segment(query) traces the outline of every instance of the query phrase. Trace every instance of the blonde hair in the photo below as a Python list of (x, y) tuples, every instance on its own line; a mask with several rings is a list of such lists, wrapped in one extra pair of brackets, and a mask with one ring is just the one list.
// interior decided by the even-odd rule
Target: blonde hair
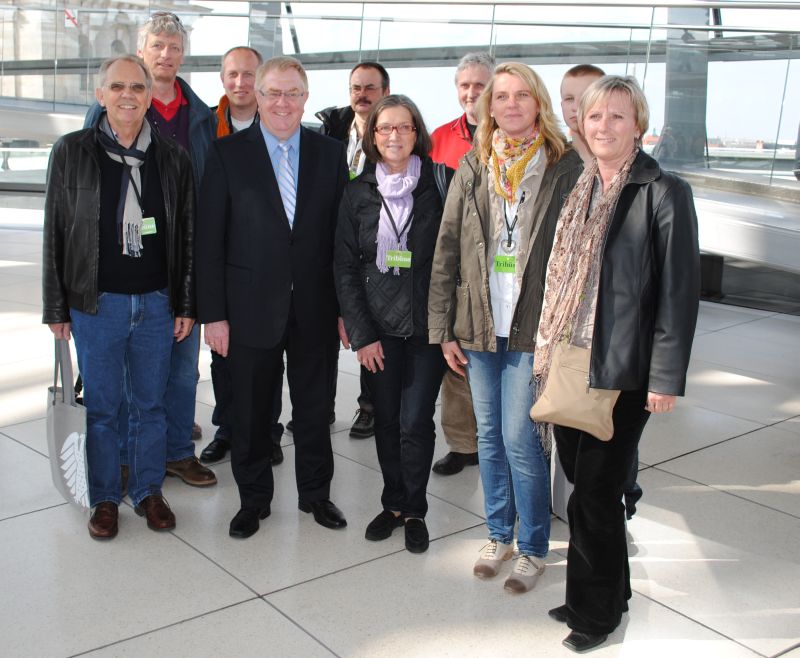
[(636, 145), (641, 147), (643, 138), (649, 127), (649, 107), (644, 93), (634, 76), (605, 75), (591, 84), (584, 93), (579, 103), (577, 115), (579, 127), (583, 133), (583, 125), (586, 114), (597, 104), (607, 99), (613, 93), (617, 92), (621, 93), (629, 98), (633, 106), (635, 123), (640, 134), (635, 141)]
[(304, 87), (304, 91), (308, 92), (308, 80), (307, 75), (300, 61), (295, 58), (288, 56), (277, 56), (269, 59), (262, 64), (256, 71), (256, 88), (259, 90), (265, 76), (272, 70), (285, 71), (291, 69), (296, 70), (302, 81)]
[(537, 121), (544, 143), (549, 165), (556, 162), (561, 158), (566, 148), (566, 139), (559, 127), (559, 122), (553, 110), (551, 99), (541, 78), (526, 64), (518, 62), (504, 62), (495, 67), (493, 76), (477, 101), (479, 122), (475, 137), (475, 147), (480, 161), (484, 164), (488, 164), (491, 154), (493, 133), (498, 126), (490, 111), (494, 85), (498, 75), (505, 73), (517, 76), (526, 84), (539, 106), (539, 114)]

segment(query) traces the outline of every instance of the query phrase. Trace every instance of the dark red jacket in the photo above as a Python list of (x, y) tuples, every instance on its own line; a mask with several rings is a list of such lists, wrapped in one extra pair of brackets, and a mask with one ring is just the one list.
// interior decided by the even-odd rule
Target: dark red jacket
[(431, 135), (433, 145), (430, 156), (433, 161), (443, 163), (454, 170), (458, 169), (459, 161), (472, 147), (472, 142), (467, 125), (465, 112), (458, 118), (437, 128)]

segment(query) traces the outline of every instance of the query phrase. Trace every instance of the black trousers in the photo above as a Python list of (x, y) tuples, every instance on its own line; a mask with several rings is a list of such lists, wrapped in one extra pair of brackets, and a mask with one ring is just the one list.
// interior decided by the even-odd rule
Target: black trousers
[(613, 411), (614, 435), (610, 441), (604, 442), (583, 431), (554, 425), (554, 434), (559, 457), (567, 478), (575, 486), (568, 503), (568, 516), (570, 535), (566, 574), (566, 601), (569, 611), (568, 626), (574, 630), (595, 634), (611, 633), (620, 623), (622, 612), (627, 610), (631, 592), (624, 517), (625, 509), (622, 500), (625, 484), (638, 451), (638, 443), (650, 414), (644, 409), (648, 391), (622, 391)]
[(273, 476), (270, 461), (272, 450), (270, 432), (273, 410), (271, 405), (263, 402), (274, 400), (276, 386), (281, 387), (279, 374), (283, 366), (283, 354), (286, 353), (286, 369), (293, 412), (296, 479), (299, 501), (307, 502), (328, 499), (333, 471), (333, 458), (328, 420), (329, 410), (329, 371), (331, 367), (330, 341), (310, 340), (291, 314), (283, 340), (269, 349), (255, 348), (231, 342), (228, 356), (232, 383), (233, 403), (231, 458), (232, 471), (238, 486), (242, 507), (263, 507), (271, 502), (274, 490)]
[(380, 340), (384, 351), (384, 370), (368, 374), (369, 386), (373, 399), (374, 408), (376, 449), (384, 480), (384, 486), (381, 502), (385, 510), (401, 512), (403, 516), (424, 518), (427, 512), (426, 490), (434, 453), (435, 437), (435, 424), (433, 418), (436, 400), (446, 364), (440, 346), (428, 344), (427, 337), (400, 338), (383, 336)]
[[(223, 357), (212, 350), (211, 355), (211, 377), (215, 400), (215, 405), (212, 415), (212, 423), (217, 426), (227, 428), (229, 438), (231, 428), (233, 423), (232, 418), (234, 412), (232, 399), (233, 395), (232, 389), (233, 385), (227, 357)], [(281, 413), (283, 376), (284, 370), (282, 362), (280, 369), (276, 377), (275, 395), (273, 399), (272, 414), (270, 428), (270, 434), (274, 444), (280, 445), (284, 429), (283, 425), (279, 421)]]

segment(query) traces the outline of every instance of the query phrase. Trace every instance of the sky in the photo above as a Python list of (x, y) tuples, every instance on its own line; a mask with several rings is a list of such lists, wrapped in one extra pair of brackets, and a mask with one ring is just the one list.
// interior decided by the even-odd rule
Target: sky
[[(365, 3), (362, 27), (362, 4), (296, 3), (292, 3), (300, 49), (303, 54), (343, 50), (376, 49), (453, 46), (461, 55), (467, 45), (488, 48), (489, 44), (583, 42), (648, 38), (648, 30), (581, 27), (575, 23), (575, 11), (580, 11), (580, 23), (644, 25), (667, 23), (667, 9), (589, 7), (498, 6), (494, 11), (495, 28), (491, 28), (492, 6), (457, 6), (459, 21), (480, 21), (488, 24), (452, 22), (455, 5), (405, 5)], [(712, 137), (774, 141), (779, 131), (780, 142), (795, 143), (800, 119), (800, 60), (713, 62), (708, 67), (707, 134)], [(408, 68), (389, 68), (392, 92), (408, 94), (419, 106), (429, 130), (461, 114), (453, 82), (454, 68)], [(213, 14), (192, 21), (192, 55), (217, 54), (248, 40), (248, 17), (215, 16), (247, 11), (247, 3), (231, 2), (198, 2), (194, 4), (213, 9)], [(665, 64), (638, 64), (626, 68), (625, 64), (603, 64), (607, 73), (634, 74), (643, 86), (651, 108), (651, 132), (659, 132), (664, 122)], [(304, 120), (313, 121), (313, 113), (323, 108), (348, 103), (348, 70), (309, 71), (310, 92)], [(723, 10), (723, 25), (800, 30), (800, 10)], [(223, 91), (217, 73), (194, 73), (190, 79), (194, 88), (206, 102), (215, 105)], [(546, 84), (557, 109), (560, 79), (571, 64), (534, 67)], [(283, 30), (284, 54), (295, 54), (288, 28)], [(564, 22), (568, 27), (536, 26), (537, 22)], [(653, 38), (664, 38), (664, 31), (656, 31)], [(319, 21), (320, 15), (336, 18)]]

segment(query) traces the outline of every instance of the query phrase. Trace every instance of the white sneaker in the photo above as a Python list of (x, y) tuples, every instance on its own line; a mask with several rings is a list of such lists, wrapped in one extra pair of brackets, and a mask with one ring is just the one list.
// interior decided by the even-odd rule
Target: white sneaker
[(535, 585), (539, 577), (545, 571), (545, 563), (543, 559), (530, 555), (521, 555), (515, 558), (515, 565), (513, 571), (506, 580), (504, 584), (505, 589), (515, 593), (524, 593), (530, 591)]
[(481, 549), (481, 553), (473, 568), (474, 575), (481, 578), (490, 578), (497, 575), (503, 561), (509, 560), (512, 556), (512, 544), (505, 544), (494, 539), (490, 539), (488, 543)]

